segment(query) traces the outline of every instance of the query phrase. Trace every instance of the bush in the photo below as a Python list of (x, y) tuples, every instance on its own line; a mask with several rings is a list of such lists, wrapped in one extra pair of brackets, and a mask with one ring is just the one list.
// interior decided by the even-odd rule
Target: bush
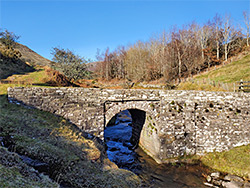
[(0, 40), (2, 43), (3, 44), (7, 47), (10, 48), (14, 47), (14, 46), (19, 38), (21, 37), (19, 36), (18, 36), (12, 32), (7, 31), (9, 30), (5, 30), (1, 32), (0, 33)]
[(58, 48), (53, 48), (52, 51), (53, 59), (52, 67), (57, 70), (61, 72), (70, 79), (77, 80), (79, 79), (90, 78), (91, 74), (90, 71), (87, 70), (86, 63), (88, 63), (88, 61), (84, 59), (84, 58), (74, 54), (73, 52), (67, 49), (67, 50), (62, 49)]

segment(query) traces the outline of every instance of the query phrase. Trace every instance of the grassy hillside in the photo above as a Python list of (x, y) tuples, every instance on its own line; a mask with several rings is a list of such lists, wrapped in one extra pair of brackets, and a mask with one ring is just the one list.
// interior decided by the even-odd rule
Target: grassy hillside
[(213, 80), (214, 81), (218, 81), (226, 83), (233, 83), (241, 80), (250, 80), (250, 55), (248, 55), (243, 58), (237, 61), (235, 61), (219, 68), (197, 76), (195, 78), (196, 80), (209, 79)]
[(246, 81), (250, 81), (250, 55), (247, 55), (241, 59), (225, 65), (223, 66), (217, 67), (213, 67), (213, 69), (209, 71), (196, 76), (190, 81), (181, 83), (178, 87), (178, 89), (185, 90), (199, 90), (220, 91), (233, 91), (234, 89), (234, 84), (239, 81), (242, 80)]
[(33, 65), (48, 66), (50, 66), (51, 61), (43, 57), (32, 50), (26, 46), (19, 43), (18, 42), (15, 46), (15, 50), (16, 49), (20, 51), (22, 55), (21, 59), (25, 61), (26, 62), (28, 62)]
[(11, 48), (7, 47), (1, 43), (0, 44), (0, 79), (4, 79), (13, 74), (22, 74), (35, 71), (34, 67), (39, 66), (50, 66), (51, 61), (41, 56), (32, 50), (28, 48), (28, 47), (18, 43), (15, 44), (14, 49), (12, 46)]
[(31, 66), (27, 64), (23, 61), (22, 60), (11, 57), (10, 57), (3, 55), (1, 51), (1, 46), (0, 49), (0, 79), (4, 79), (13, 74), (23, 74), (28, 72), (32, 72), (36, 70)]

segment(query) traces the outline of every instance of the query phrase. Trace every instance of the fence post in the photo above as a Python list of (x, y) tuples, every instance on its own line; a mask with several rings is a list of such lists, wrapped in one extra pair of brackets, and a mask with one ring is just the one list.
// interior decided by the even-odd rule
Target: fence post
[(243, 84), (243, 80), (241, 79), (240, 81), (239, 90), (242, 91), (244, 90)]

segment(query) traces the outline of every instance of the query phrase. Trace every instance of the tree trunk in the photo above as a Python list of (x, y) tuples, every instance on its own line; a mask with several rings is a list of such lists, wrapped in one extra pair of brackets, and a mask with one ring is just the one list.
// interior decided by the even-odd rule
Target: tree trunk
[(180, 53), (178, 49), (178, 55), (179, 69), (178, 75), (179, 79), (179, 84), (181, 81), (181, 69), (182, 63)]
[(225, 46), (225, 61), (227, 61), (228, 53), (227, 47), (228, 47), (226, 43)]
[(202, 51), (201, 49), (202, 55), (202, 59), (204, 62), (204, 47), (202, 45)]
[(219, 60), (219, 42), (217, 40), (217, 60)]
[(249, 33), (247, 31), (247, 47), (249, 47)]
[(106, 74), (106, 78), (108, 81), (109, 77), (109, 66), (107, 61), (106, 64), (106, 71), (105, 69)]

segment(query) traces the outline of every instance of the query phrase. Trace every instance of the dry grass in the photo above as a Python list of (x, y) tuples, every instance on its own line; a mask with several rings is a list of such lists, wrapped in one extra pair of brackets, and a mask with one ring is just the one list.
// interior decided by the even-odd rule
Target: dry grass
[(0, 184), (2, 188), (6, 187), (7, 188), (11, 187), (12, 188), (17, 188), (21, 187), (26, 188), (33, 188), (31, 187), (44, 188), (50, 187), (53, 188), (58, 188), (59, 186), (57, 183), (52, 181), (49, 177), (42, 174), (37, 173), (37, 171), (31, 167), (30, 167), (24, 163), (22, 161), (19, 156), (15, 153), (7, 151), (7, 149), (0, 146)]
[(220, 87), (216, 87), (210, 84), (206, 84), (200, 83), (200, 84), (189, 82), (184, 82), (180, 84), (177, 88), (177, 90), (192, 90), (207, 91), (226, 91), (226, 90)]
[(197, 75), (195, 78), (195, 79), (200, 80), (204, 79), (208, 79), (216, 81), (218, 81), (226, 83), (231, 83), (239, 81), (242, 79), (243, 80), (250, 80), (250, 55), (248, 55), (243, 58), (237, 61), (235, 61), (226, 65), (216, 69), (208, 72), (201, 75)]
[(200, 159), (205, 165), (213, 169), (217, 170), (221, 172), (228, 173), (240, 176), (246, 178), (244, 179), (250, 180), (250, 145), (245, 145), (247, 146), (242, 146), (234, 148), (228, 151), (220, 152), (215, 152), (206, 154), (205, 156), (201, 156)]
[(216, 91), (233, 91), (238, 88), (233, 88), (235, 83), (236, 87), (237, 87), (237, 83), (241, 80), (248, 81), (250, 81), (250, 55), (246, 55), (246, 56), (239, 60), (216, 68), (215, 67), (211, 70), (198, 75), (191, 79), (189, 79), (193, 81), (186, 82), (182, 82), (178, 87), (179, 90), (195, 90)]
[[(73, 125), (64, 119), (56, 116), (52, 114), (34, 109), (28, 109), (23, 107), (7, 103), (6, 96), (2, 95), (0, 98), (0, 136), (3, 140), (5, 146), (9, 148), (10, 151), (14, 151), (22, 155), (25, 155), (33, 159), (37, 159), (48, 164), (50, 167), (50, 177), (59, 182), (63, 182), (73, 187), (137, 187), (140, 183), (140, 181), (136, 175), (131, 172), (118, 169), (116, 165), (112, 165), (104, 152), (104, 147), (95, 140), (85, 138), (82, 133)], [(126, 181), (127, 177), (130, 181)]]

